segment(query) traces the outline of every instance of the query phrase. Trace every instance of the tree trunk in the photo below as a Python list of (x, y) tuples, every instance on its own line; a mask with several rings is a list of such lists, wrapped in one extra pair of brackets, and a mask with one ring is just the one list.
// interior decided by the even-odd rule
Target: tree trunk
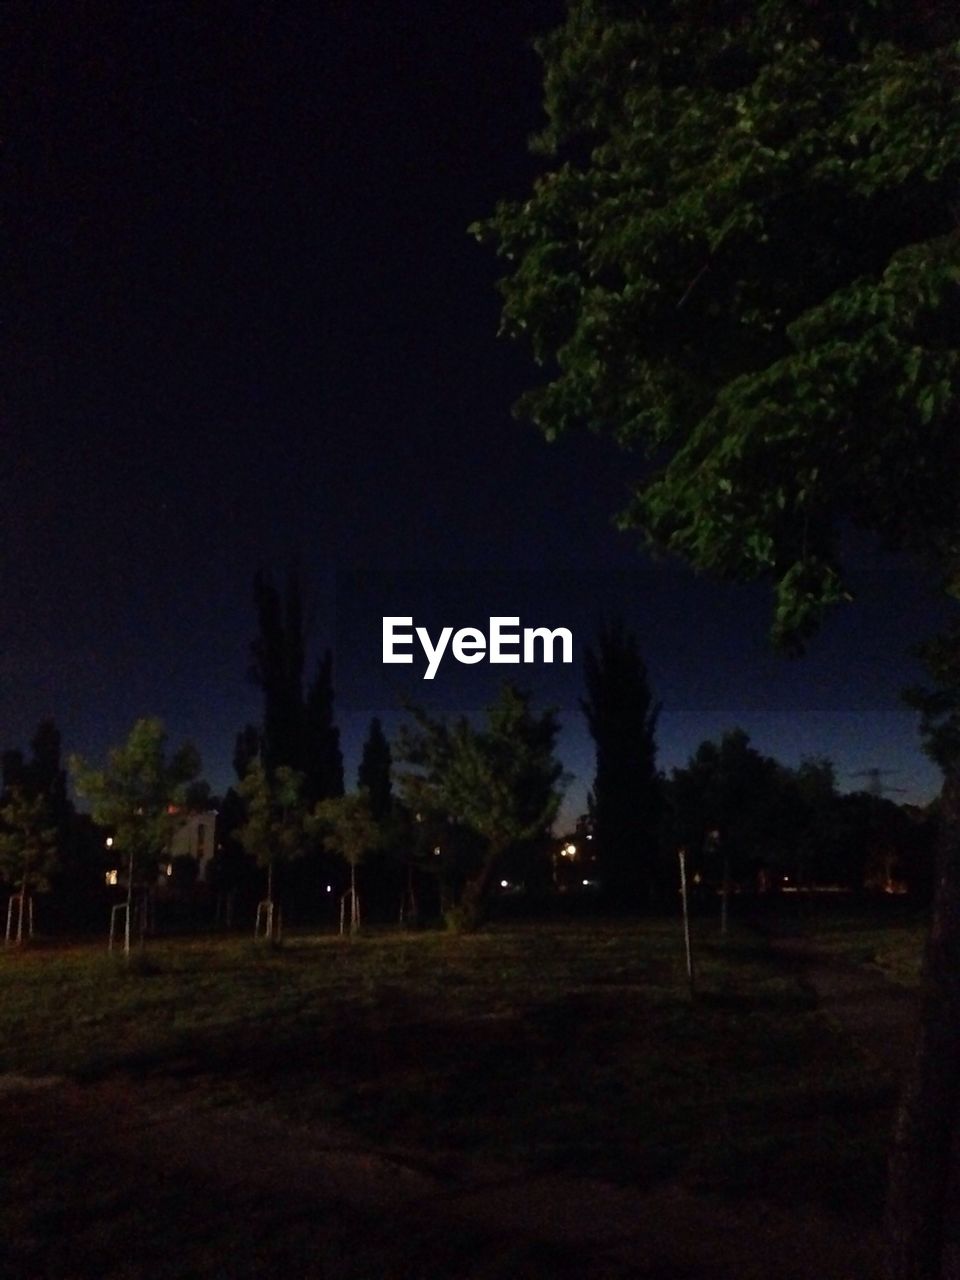
[(931, 930), (926, 949), (919, 1008), (919, 1024), (911, 1063), (900, 1102), (891, 1152), (886, 1224), (887, 1238), (887, 1274), (890, 1280), (960, 1280), (960, 1043), (960, 769), (954, 768), (947, 774), (941, 795), (942, 809), (937, 855), (937, 879)]
[(505, 850), (502, 846), (491, 849), (478, 875), (465, 886), (461, 901), (462, 927), (468, 931), (476, 930), (483, 922), (487, 910), (490, 888), (498, 865)]

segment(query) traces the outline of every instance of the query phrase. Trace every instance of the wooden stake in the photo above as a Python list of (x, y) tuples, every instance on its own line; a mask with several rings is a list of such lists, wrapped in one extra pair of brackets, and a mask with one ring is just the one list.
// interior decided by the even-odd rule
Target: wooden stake
[(684, 938), (687, 976), (690, 1000), (694, 999), (695, 989), (690, 930), (686, 870), (685, 862), (686, 850), (682, 846), (678, 851), (680, 872)]

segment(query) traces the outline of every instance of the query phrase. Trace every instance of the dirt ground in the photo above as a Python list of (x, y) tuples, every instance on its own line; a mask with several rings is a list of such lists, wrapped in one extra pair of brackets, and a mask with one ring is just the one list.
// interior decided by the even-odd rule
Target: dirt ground
[[(2, 1275), (33, 1280), (99, 1275), (107, 1280), (186, 1276), (419, 1277), (672, 1277), (760, 1278), (865, 1277), (875, 1273), (877, 1241), (852, 1237), (840, 1218), (821, 1211), (801, 1211), (694, 1196), (674, 1186), (652, 1192), (556, 1175), (530, 1177), (515, 1169), (454, 1165), (440, 1153), (370, 1150), (341, 1133), (291, 1128), (261, 1110), (207, 1107), (202, 1092), (115, 1080), (90, 1086), (53, 1082), (5, 1090), (1, 1141), (8, 1216)], [(42, 1173), (57, 1168), (55, 1187)]]
[(900, 1072), (906, 1067), (912, 1046), (916, 1000), (916, 992), (890, 982), (878, 971), (818, 952), (810, 941), (800, 936), (785, 933), (770, 939), (774, 953), (796, 968), (801, 982), (815, 994), (819, 1007), (852, 1037), (860, 1052), (867, 1058), (890, 1065)]

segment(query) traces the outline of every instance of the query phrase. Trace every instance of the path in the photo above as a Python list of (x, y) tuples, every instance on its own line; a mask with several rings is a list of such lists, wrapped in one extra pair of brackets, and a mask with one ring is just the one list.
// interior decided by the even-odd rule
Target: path
[(917, 1003), (917, 992), (888, 980), (880, 971), (816, 950), (815, 941), (782, 928), (770, 933), (770, 943), (775, 953), (795, 968), (802, 983), (816, 996), (819, 1007), (850, 1035), (867, 1059), (901, 1074), (908, 1062), (913, 1040)]
[[(778, 1206), (697, 1195), (674, 1185), (647, 1191), (586, 1179), (453, 1162), (441, 1153), (377, 1151), (338, 1131), (292, 1127), (258, 1108), (210, 1108), (197, 1091), (115, 1080), (17, 1092), (15, 1127), (0, 1120), (0, 1157), (14, 1188), (12, 1247), (0, 1256), (0, 1276), (68, 1280), (96, 1273), (103, 1280), (270, 1280), (515, 1280), (852, 1280), (867, 1280), (877, 1269), (877, 1241), (853, 1237), (841, 1217), (821, 1208)], [(42, 1172), (57, 1169), (56, 1188)]]

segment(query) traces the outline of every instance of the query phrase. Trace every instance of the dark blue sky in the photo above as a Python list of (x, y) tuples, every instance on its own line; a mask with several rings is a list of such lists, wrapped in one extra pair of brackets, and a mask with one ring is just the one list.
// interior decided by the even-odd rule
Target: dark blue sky
[[(832, 755), (842, 773), (875, 765), (896, 770), (902, 798), (927, 798), (938, 786), (897, 690), (920, 675), (906, 651), (937, 619), (925, 586), (858, 549), (865, 603), (837, 614), (802, 664), (777, 659), (766, 649), (766, 593), (703, 583), (674, 568), (650, 568), (611, 523), (630, 473), (610, 447), (588, 436), (549, 446), (509, 412), (533, 372), (524, 353), (497, 341), (496, 263), (465, 232), (502, 195), (521, 195), (534, 170), (524, 142), (539, 122), (539, 70), (528, 40), (557, 21), (560, 3), (510, 4), (128, 5), (7, 6), (17, 53), (7, 145), (6, 206), (12, 284), (5, 313), (0, 490), (0, 745), (26, 744), (40, 716), (56, 716), (67, 748), (97, 755), (142, 713), (161, 714), (174, 737), (195, 739), (215, 787), (228, 784), (234, 732), (259, 714), (256, 692), (245, 679), (253, 627), (252, 574), (299, 560), (312, 605), (314, 647), (337, 643), (339, 713), (351, 780), (370, 713), (396, 723), (396, 690), (363, 646), (379, 643), (379, 612), (419, 612), (429, 582), (453, 591), (456, 627), (520, 609), (525, 624), (570, 626), (581, 650), (602, 608), (623, 613), (639, 634), (661, 700), (661, 763), (681, 764), (703, 738), (742, 723), (758, 746), (793, 764), (804, 754)], [(577, 708), (580, 662), (570, 669), (520, 671), (563, 715), (563, 759), (576, 777), (567, 812), (581, 808), (592, 762)], [(438, 709), (480, 706), (491, 693), (491, 669), (447, 666), (424, 698)], [(357, 570), (373, 574), (373, 596), (353, 597)]]

